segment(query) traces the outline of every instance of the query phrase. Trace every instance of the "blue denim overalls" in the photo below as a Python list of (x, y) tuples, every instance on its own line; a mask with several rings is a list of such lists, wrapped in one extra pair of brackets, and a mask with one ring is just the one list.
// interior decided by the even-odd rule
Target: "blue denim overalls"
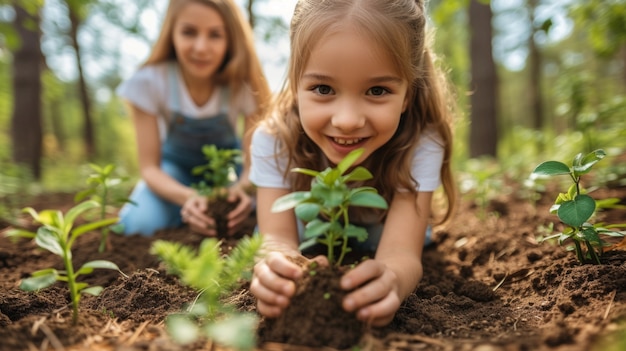
[[(181, 183), (188, 186), (200, 182), (202, 177), (192, 175), (191, 169), (197, 166), (208, 162), (201, 150), (203, 145), (213, 144), (222, 149), (240, 149), (240, 142), (234, 129), (229, 120), (228, 111), (229, 102), (227, 89), (222, 91), (220, 111), (217, 115), (198, 119), (184, 116), (180, 112), (178, 83), (175, 65), (168, 65), (168, 82), (171, 93), (169, 98), (172, 113), (170, 117), (167, 136), (161, 147), (161, 169), (166, 173)], [(120, 221), (123, 225), (124, 235), (140, 234), (146, 236), (152, 236), (156, 230), (181, 226), (180, 206), (157, 196), (142, 179), (136, 186), (129, 198), (137, 205), (127, 204), (120, 211)]]

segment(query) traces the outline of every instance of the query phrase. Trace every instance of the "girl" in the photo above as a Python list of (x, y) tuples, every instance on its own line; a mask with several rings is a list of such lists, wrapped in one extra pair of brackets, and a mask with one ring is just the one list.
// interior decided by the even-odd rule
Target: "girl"
[(302, 269), (286, 256), (300, 256), (298, 249), (303, 234), (292, 210), (274, 214), (270, 210), (275, 200), (292, 191), (309, 190), (311, 177), (289, 171), (294, 167), (322, 170), (337, 163), (356, 147), (366, 150), (356, 163), (368, 168), (375, 177), (368, 185), (374, 186), (390, 205), (388, 211), (375, 215), (353, 212), (350, 218), (368, 227), (368, 243), (376, 250), (374, 259), (364, 261), (343, 276), (340, 286), (350, 292), (343, 301), (343, 308), (375, 326), (388, 325), (404, 298), (413, 292), (422, 276), (422, 250), (425, 244), (433, 192), (442, 182), (449, 206), (442, 220), (448, 220), (455, 204), (455, 191), (450, 169), (452, 146), (451, 119), (443, 78), (433, 63), (433, 56), (426, 42), (424, 0), (336, 0), (332, 1), (300, 0), (296, 6), (290, 29), (291, 54), (286, 83), (272, 111), (254, 132), (252, 143), (252, 163), (250, 179), (257, 187), (257, 214), (259, 231), (264, 236), (267, 254), (255, 267), (250, 291), (258, 298), (258, 311), (268, 317), (276, 317), (286, 308), (295, 291), (295, 280), (302, 276)]
[[(248, 131), (257, 116), (261, 114), (270, 93), (254, 48), (251, 29), (233, 0), (170, 0), (160, 35), (146, 63), (127, 81), (118, 88), (118, 95), (127, 100), (136, 131), (141, 179), (129, 198), (136, 204), (123, 207), (119, 214), (126, 234), (152, 235), (158, 229), (177, 227), (184, 221), (194, 230), (209, 236), (216, 236), (213, 219), (206, 216), (207, 202), (189, 185), (200, 182), (201, 178), (192, 176), (191, 168), (207, 162), (201, 150), (203, 145), (212, 144), (224, 149), (240, 148), (237, 118), (241, 115), (245, 116), (243, 150), (247, 150), (249, 143)], [(239, 204), (229, 215), (229, 232), (233, 234), (252, 211), (252, 200), (245, 190), (249, 187), (248, 172), (248, 155), (237, 183), (230, 188), (230, 202), (239, 199)]]

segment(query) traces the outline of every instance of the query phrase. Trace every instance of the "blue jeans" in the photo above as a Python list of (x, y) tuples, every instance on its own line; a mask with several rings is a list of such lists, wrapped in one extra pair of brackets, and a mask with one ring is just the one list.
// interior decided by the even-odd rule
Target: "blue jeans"
[[(151, 236), (158, 230), (166, 228), (175, 228), (181, 226), (182, 222), (180, 214), (181, 207), (162, 198), (153, 192), (142, 179), (136, 186), (129, 197), (136, 204), (126, 203), (119, 212), (120, 222), (123, 226), (123, 232), (126, 235), (139, 234), (146, 236)], [(161, 166), (162, 170), (184, 185), (188, 185), (199, 182), (201, 178), (192, 176), (188, 170), (183, 168), (168, 160), (163, 160)]]

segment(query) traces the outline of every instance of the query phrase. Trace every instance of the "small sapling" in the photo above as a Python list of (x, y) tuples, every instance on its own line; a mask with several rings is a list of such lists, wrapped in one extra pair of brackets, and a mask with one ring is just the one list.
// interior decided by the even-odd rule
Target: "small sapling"
[[(126, 178), (115, 177), (114, 173), (115, 169), (115, 165), (111, 164), (101, 167), (95, 164), (88, 164), (93, 171), (88, 177), (86, 181), (88, 188), (77, 193), (74, 199), (76, 203), (80, 202), (87, 198), (95, 201), (100, 204), (100, 211), (99, 216), (100, 220), (104, 220), (107, 215), (107, 210), (110, 206), (117, 208), (126, 203), (133, 203), (128, 197), (119, 197), (113, 198), (113, 192)], [(100, 228), (101, 240), (98, 251), (102, 252), (110, 245), (108, 237), (110, 226), (105, 226)]]
[(87, 211), (101, 206), (98, 202), (91, 200), (80, 203), (68, 210), (65, 215), (59, 210), (45, 210), (38, 212), (32, 208), (24, 208), (23, 211), (31, 215), (35, 222), (41, 224), (36, 233), (21, 229), (14, 229), (7, 231), (6, 236), (16, 239), (23, 238), (34, 239), (36, 244), (40, 247), (62, 257), (65, 270), (61, 271), (51, 268), (40, 270), (33, 273), (31, 278), (24, 279), (20, 285), (21, 289), (27, 291), (36, 291), (50, 286), (57, 281), (66, 282), (69, 289), (73, 313), (72, 322), (76, 323), (78, 316), (78, 308), (81, 294), (99, 295), (103, 288), (99, 286), (90, 286), (86, 283), (76, 281), (79, 276), (92, 273), (94, 269), (113, 269), (122, 273), (116, 264), (105, 260), (96, 260), (85, 263), (76, 271), (72, 261), (72, 246), (77, 238), (86, 233), (116, 223), (120, 218), (109, 218), (80, 225), (74, 228), (75, 222), (80, 215)]
[[(360, 241), (366, 241), (368, 232), (363, 228), (350, 223), (348, 212), (350, 206), (387, 209), (387, 203), (375, 188), (366, 186), (350, 188), (348, 183), (369, 180), (374, 176), (365, 168), (360, 166), (356, 167), (349, 173), (345, 174), (362, 154), (364, 150), (358, 149), (351, 152), (334, 168), (328, 168), (320, 172), (308, 169), (296, 168), (291, 171), (302, 173), (314, 177), (310, 191), (299, 191), (288, 194), (276, 200), (272, 208), (273, 213), (284, 211), (294, 208), (296, 217), (306, 223), (304, 236), (306, 240), (301, 244), (300, 249), (305, 249), (317, 243), (324, 244), (327, 248), (327, 257), (330, 263), (340, 267), (344, 257), (351, 249), (348, 245), (348, 238), (355, 238)], [(336, 246), (340, 246), (338, 258), (334, 250)]]
[(228, 187), (237, 180), (236, 169), (242, 162), (242, 154), (240, 150), (236, 149), (219, 149), (214, 145), (204, 145), (202, 150), (208, 163), (197, 166), (192, 169), (192, 174), (198, 176), (202, 176), (204, 180), (193, 186), (201, 196), (206, 196), (208, 201), (208, 214), (215, 220), (217, 233), (219, 237), (225, 237), (228, 230), (228, 225), (227, 216), (230, 211), (235, 208), (237, 204), (227, 202), (228, 192)]
[(598, 207), (603, 202), (594, 200), (584, 189), (581, 184), (581, 176), (589, 173), (594, 165), (607, 155), (601, 148), (586, 155), (579, 153), (574, 157), (571, 167), (564, 163), (557, 161), (547, 161), (538, 165), (532, 173), (530, 177), (569, 175), (573, 182), (567, 192), (559, 194), (550, 209), (566, 226), (563, 232), (544, 238), (543, 240), (558, 238), (558, 242), (562, 245), (566, 241), (571, 240), (574, 244), (574, 249), (578, 259), (581, 264), (588, 262), (600, 264), (600, 257), (608, 244), (602, 238), (603, 236), (614, 237), (624, 237), (625, 233), (611, 229), (626, 228), (626, 224), (603, 225), (602, 223), (593, 224), (589, 222)]
[(243, 237), (227, 256), (222, 255), (220, 250), (221, 242), (214, 238), (204, 239), (196, 251), (179, 243), (159, 240), (152, 245), (151, 252), (159, 257), (166, 264), (169, 273), (179, 276), (183, 283), (199, 291), (199, 297), (187, 313), (170, 315), (166, 321), (169, 332), (177, 342), (185, 344), (195, 341), (202, 335), (220, 344), (240, 350), (249, 350), (254, 348), (256, 341), (254, 336), (257, 318), (251, 314), (238, 312), (231, 306), (223, 301), (245, 280), (249, 280), (253, 266), (262, 242), (260, 236)]

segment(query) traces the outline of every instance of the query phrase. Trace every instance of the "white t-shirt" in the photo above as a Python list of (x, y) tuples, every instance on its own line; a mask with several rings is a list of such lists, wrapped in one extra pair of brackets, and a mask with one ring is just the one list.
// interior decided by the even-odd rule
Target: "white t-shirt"
[[(175, 111), (189, 118), (205, 118), (214, 116), (223, 110), (222, 103), (226, 100), (223, 96), (226, 92), (226, 88), (218, 87), (207, 102), (201, 106), (196, 105), (190, 96), (182, 78), (179, 66), (173, 61), (146, 66), (138, 69), (133, 76), (119, 85), (116, 90), (117, 95), (144, 111), (150, 114), (157, 116), (161, 140), (165, 139), (168, 130), (167, 126), (172, 115), (172, 105), (175, 97), (170, 94), (178, 94), (177, 99), (180, 111)], [(229, 118), (235, 131), (238, 127), (237, 117), (242, 114), (246, 116), (252, 114), (256, 110), (257, 106), (253, 93), (248, 85), (244, 85), (238, 95), (232, 99), (233, 103), (228, 109)], [(171, 90), (168, 65), (174, 65), (176, 72), (176, 90)]]
[[(284, 158), (275, 158), (275, 137), (262, 127), (256, 129), (253, 135), (251, 147), (251, 156), (250, 181), (258, 187), (262, 187), (290, 189), (290, 183), (282, 177), (286, 168), (287, 160)], [(418, 190), (424, 192), (428, 192), (436, 190), (441, 182), (440, 175), (440, 171), (443, 161), (444, 150), (439, 134), (433, 130), (426, 130), (421, 137), (419, 143), (414, 152), (412, 167), (412, 176), (418, 183)]]

